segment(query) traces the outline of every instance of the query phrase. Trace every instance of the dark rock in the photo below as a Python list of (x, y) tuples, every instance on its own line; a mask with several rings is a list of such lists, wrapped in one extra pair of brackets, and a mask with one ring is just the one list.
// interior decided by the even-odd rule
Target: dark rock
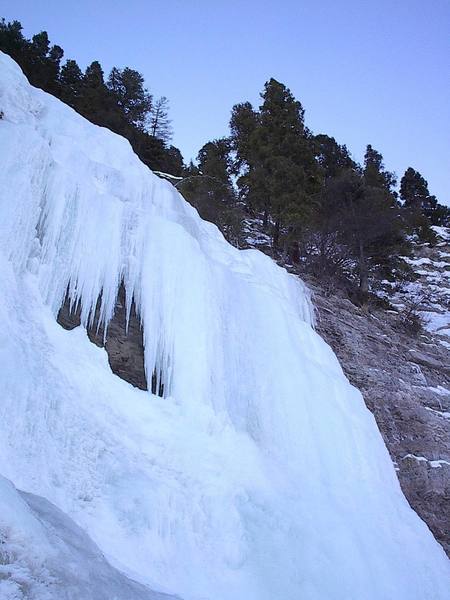
[(450, 368), (447, 362), (444, 362), (437, 356), (421, 352), (414, 348), (411, 348), (409, 352), (412, 360), (417, 363), (438, 371), (442, 371), (447, 374), (450, 374)]
[[(93, 324), (87, 331), (90, 341), (101, 347), (105, 347), (111, 368), (114, 373), (126, 381), (143, 390), (148, 389), (144, 365), (143, 335), (140, 321), (136, 313), (134, 301), (132, 305), (127, 331), (126, 321), (125, 288), (121, 286), (117, 297), (114, 315), (107, 327), (106, 341), (103, 326), (97, 330), (98, 320), (98, 305)], [(72, 329), (80, 325), (80, 310), (71, 311), (68, 298), (59, 311), (57, 322), (66, 329)]]

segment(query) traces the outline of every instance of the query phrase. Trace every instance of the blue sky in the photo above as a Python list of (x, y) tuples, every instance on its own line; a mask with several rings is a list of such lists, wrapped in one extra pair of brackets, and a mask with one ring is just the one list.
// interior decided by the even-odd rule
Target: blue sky
[(284, 0), (272, 1), (202, 0), (128, 1), (0, 0), (0, 16), (21, 21), (27, 36), (46, 28), (52, 42), (62, 45), (68, 58), (75, 58), (83, 68), (97, 58), (107, 72), (112, 66), (130, 66), (142, 72), (151, 93), (169, 97), (175, 134), (173, 140), (188, 161), (206, 141), (227, 134), (230, 111), (233, 104), (247, 99), (258, 106), (260, 92), (266, 79), (273, 77), (286, 84), (305, 107), (307, 124), (315, 133), (324, 132), (347, 144), (355, 159), (361, 160), (368, 142), (382, 152), (387, 167), (401, 176), (409, 165), (419, 170), (429, 182), (430, 191), (442, 202), (450, 204), (450, 0), (341, 0)]

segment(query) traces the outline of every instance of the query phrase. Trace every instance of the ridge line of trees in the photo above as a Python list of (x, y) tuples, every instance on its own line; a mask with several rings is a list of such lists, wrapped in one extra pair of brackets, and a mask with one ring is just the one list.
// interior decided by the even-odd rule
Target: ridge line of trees
[(246, 218), (259, 219), (262, 230), (270, 237), (270, 250), (273, 256), (321, 278), (343, 283), (354, 301), (366, 305), (371, 292), (387, 281), (402, 284), (415, 276), (403, 257), (411, 255), (411, 243), (414, 238), (432, 244), (437, 240), (432, 225), (450, 225), (450, 208), (439, 204), (429, 192), (426, 180), (414, 169), (408, 168), (400, 182), (400, 195), (396, 190), (396, 175), (385, 168), (381, 153), (367, 144), (363, 165), (356, 164), (346, 146), (338, 144), (334, 138), (323, 133), (315, 135), (306, 127), (303, 107), (286, 86), (272, 78), (264, 86), (259, 107), (255, 108), (248, 102), (236, 103), (231, 112), (229, 137), (210, 141), (202, 147), (197, 158), (197, 164), (191, 163), (185, 171), (185, 179), (176, 185), (189, 201), (197, 207), (202, 217), (217, 224), (229, 241), (239, 244), (242, 239), (242, 227)]
[(106, 127), (128, 139), (139, 158), (152, 169), (181, 175), (184, 168), (182, 156), (179, 150), (170, 144), (172, 133), (168, 101), (165, 96), (156, 98), (146, 89), (143, 76), (137, 71), (128, 67), (121, 69), (114, 67), (106, 78), (99, 61), (93, 61), (83, 72), (75, 60), (69, 59), (63, 63), (64, 51), (59, 45), (51, 45), (47, 32), (41, 31), (28, 40), (23, 35), (20, 21), (6, 22), (4, 18), (0, 20), (0, 50), (11, 56), (21, 67), (31, 84), (48, 92), (65, 102), (94, 124)]

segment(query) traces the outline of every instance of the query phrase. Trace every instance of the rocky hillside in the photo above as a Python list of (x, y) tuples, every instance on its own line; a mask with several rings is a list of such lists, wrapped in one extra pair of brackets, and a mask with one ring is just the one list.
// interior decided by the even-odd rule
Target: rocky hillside
[(414, 243), (413, 247), (414, 253), (414, 258), (404, 257), (416, 273), (417, 280), (394, 291), (394, 297), (391, 301), (395, 310), (400, 312), (410, 309), (415, 310), (421, 319), (425, 330), (438, 336), (437, 340), (446, 347), (450, 349), (450, 229), (442, 227), (433, 227), (437, 240), (435, 244), (425, 243)]
[[(435, 244), (414, 242), (413, 257), (404, 257), (412, 268), (416, 277), (414, 281), (398, 286), (386, 281), (379, 295), (389, 302), (390, 308), (371, 308), (367, 311), (356, 306), (342, 293), (322, 281), (300, 274), (313, 292), (318, 332), (334, 350), (350, 382), (362, 392), (367, 406), (374, 415), (392, 458), (404, 493), (413, 508), (427, 524), (450, 557), (450, 260), (450, 229), (434, 226), (437, 239)], [(245, 223), (245, 246), (257, 248), (270, 254), (270, 237), (263, 232), (261, 220), (249, 218)], [(296, 272), (295, 266), (283, 264), (290, 270)], [(413, 327), (405, 327), (405, 320)]]
[(363, 394), (366, 404), (374, 415), (395, 465), (402, 488), (411, 505), (428, 525), (450, 556), (450, 366), (448, 350), (435, 335), (427, 334), (414, 338), (402, 331), (397, 315), (378, 310), (366, 314), (342, 297), (327, 297), (315, 282), (309, 281), (317, 311), (317, 329), (335, 351), (348, 378)]
[[(406, 259), (414, 270), (418, 279), (395, 289), (386, 281), (383, 296), (390, 299), (391, 309), (371, 308), (368, 312), (356, 306), (335, 288), (331, 294), (327, 283), (302, 275), (312, 290), (317, 319), (317, 329), (337, 355), (348, 378), (363, 394), (367, 406), (374, 415), (395, 465), (402, 488), (411, 505), (427, 524), (450, 557), (450, 257), (450, 233), (448, 229), (436, 227), (437, 243), (432, 246), (428, 243), (414, 243), (413, 257)], [(262, 232), (260, 221), (254, 219), (246, 221), (246, 245), (269, 252), (270, 238)], [(405, 318), (415, 316), (423, 328), (417, 333), (407, 333), (403, 324)]]

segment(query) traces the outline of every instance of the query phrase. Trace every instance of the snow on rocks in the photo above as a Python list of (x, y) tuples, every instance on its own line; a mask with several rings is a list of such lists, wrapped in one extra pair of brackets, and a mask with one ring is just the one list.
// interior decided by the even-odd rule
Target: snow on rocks
[(443, 466), (450, 466), (450, 462), (442, 459), (432, 460), (430, 460), (422, 456), (417, 456), (413, 454), (407, 454), (401, 459), (404, 460), (411, 459), (420, 462), (424, 462), (428, 464), (431, 468), (440, 468)]
[(417, 242), (413, 243), (414, 258), (404, 257), (405, 261), (413, 268), (419, 279), (404, 286), (390, 297), (393, 305), (400, 311), (404, 309), (406, 303), (410, 305), (415, 304), (419, 313), (423, 317), (425, 329), (434, 334), (438, 335), (444, 346), (450, 339), (450, 233), (448, 228), (442, 227), (433, 227), (438, 239), (437, 243), (432, 248), (429, 243), (423, 244)]

